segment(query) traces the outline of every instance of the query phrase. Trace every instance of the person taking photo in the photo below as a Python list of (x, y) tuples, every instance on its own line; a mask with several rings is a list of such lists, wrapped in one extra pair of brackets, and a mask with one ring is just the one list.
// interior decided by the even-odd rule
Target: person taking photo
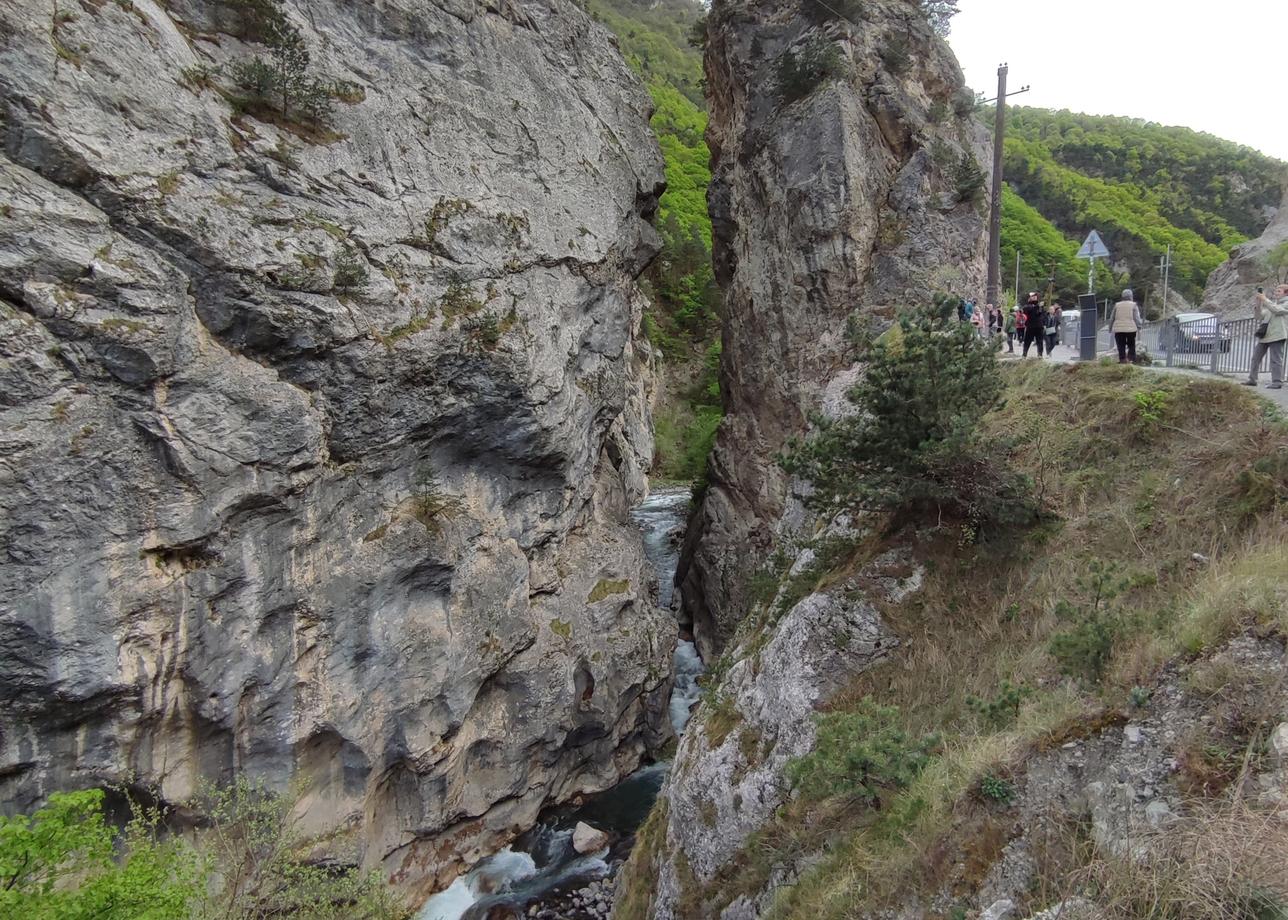
[(1254, 321), (1257, 325), (1257, 333), (1249, 378), (1241, 382), (1248, 386), (1257, 386), (1260, 366), (1268, 352), (1270, 356), (1271, 389), (1281, 389), (1283, 381), (1285, 341), (1288, 337), (1288, 283), (1276, 286), (1274, 299), (1269, 298), (1259, 288), (1254, 303)]

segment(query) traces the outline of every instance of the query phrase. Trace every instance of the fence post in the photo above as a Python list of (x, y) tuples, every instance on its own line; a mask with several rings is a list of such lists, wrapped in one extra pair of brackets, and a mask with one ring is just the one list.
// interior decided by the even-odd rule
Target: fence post
[(1212, 357), (1210, 371), (1214, 374), (1220, 374), (1219, 368), (1221, 339), (1221, 330), (1219, 320), (1215, 325), (1215, 332), (1212, 343)]
[(1166, 367), (1173, 367), (1173, 337), (1168, 334), (1168, 327), (1165, 320), (1159, 334), (1161, 335), (1166, 356)]

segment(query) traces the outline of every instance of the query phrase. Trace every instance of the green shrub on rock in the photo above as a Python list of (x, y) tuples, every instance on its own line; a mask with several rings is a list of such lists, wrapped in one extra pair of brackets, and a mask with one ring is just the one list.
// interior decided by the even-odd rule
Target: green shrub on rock
[(938, 297), (932, 306), (903, 313), (895, 327), (863, 348), (859, 358), (867, 363), (864, 374), (847, 396), (857, 410), (840, 419), (815, 418), (816, 434), (804, 442), (792, 442), (781, 462), (786, 470), (812, 483), (811, 507), (824, 512), (882, 512), (959, 524), (977, 539), (989, 529), (1031, 520), (1034, 514), (1027, 477), (1011, 468), (1008, 444), (983, 437), (981, 418), (1001, 400), (1002, 384), (994, 346), (978, 337), (971, 326), (956, 319), (954, 298)]
[(852, 795), (873, 802), (878, 801), (883, 791), (899, 789), (909, 785), (926, 766), (939, 742), (934, 735), (912, 740), (898, 725), (899, 711), (894, 707), (882, 707), (866, 696), (854, 711), (828, 713), (819, 717), (817, 744), (812, 752), (789, 763), (786, 774), (793, 785), (807, 798), (822, 798), (838, 795)]
[(778, 63), (778, 77), (781, 94), (785, 102), (790, 103), (808, 96), (824, 82), (844, 76), (846, 69), (839, 50), (835, 44), (817, 38), (798, 52), (790, 49), (783, 54)]

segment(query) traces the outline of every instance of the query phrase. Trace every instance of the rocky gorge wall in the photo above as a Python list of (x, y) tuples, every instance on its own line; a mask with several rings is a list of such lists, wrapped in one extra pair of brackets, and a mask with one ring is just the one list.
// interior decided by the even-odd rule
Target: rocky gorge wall
[(229, 70), (262, 49), (236, 37), (237, 3), (17, 0), (0, 9), (0, 696), (0, 803), (24, 810), (55, 789), (136, 781), (180, 802), (200, 783), (244, 775), (283, 790), (292, 779), (307, 784), (301, 819), (314, 832), (347, 831), (343, 848), (416, 890), (429, 890), (530, 824), (543, 804), (613, 784), (669, 733), (664, 712), (675, 626), (652, 602), (638, 533), (626, 517), (650, 463), (649, 353), (637, 337), (643, 303), (634, 282), (658, 248), (650, 220), (663, 177), (646, 95), (603, 31), (568, 1), (289, 0), (284, 7), (324, 79), (344, 81), (328, 128), (238, 111)]
[[(710, 484), (688, 537), (680, 572), (684, 603), (705, 658), (720, 652), (746, 609), (745, 581), (773, 543), (776, 523), (788, 503), (788, 480), (773, 459), (789, 438), (801, 434), (830, 384), (833, 400), (840, 399), (851, 377), (845, 326), (850, 315), (888, 321), (896, 307), (924, 301), (937, 291), (982, 292), (985, 252), (984, 187), (962, 198), (957, 179), (964, 156), (983, 168), (990, 160), (985, 132), (971, 117), (956, 59), (913, 4), (897, 0), (863, 4), (860, 25), (843, 22), (821, 7), (763, 0), (725, 0), (714, 4), (708, 21), (706, 71), (711, 116), (707, 139), (714, 159), (710, 194), (716, 274), (724, 292), (721, 385), (726, 413), (709, 463)], [(790, 52), (798, 61), (821, 52), (835, 55), (834, 72), (801, 98), (783, 80), (783, 57)]]
[[(679, 745), (670, 779), (621, 884), (617, 918), (756, 917), (796, 867), (784, 865), (763, 891), (718, 894), (722, 878), (789, 794), (783, 767), (814, 746), (816, 708), (890, 653), (900, 640), (884, 625), (878, 609), (917, 590), (923, 574), (901, 557), (881, 556), (825, 590), (771, 600), (763, 619), (748, 621), (752, 577), (773, 550), (783, 558), (781, 575), (807, 583), (820, 562), (805, 544), (815, 539), (863, 540), (862, 526), (815, 520), (801, 505), (801, 488), (780, 469), (775, 458), (790, 439), (805, 433), (812, 413), (843, 411), (844, 394), (859, 372), (846, 331), (851, 321), (888, 325), (898, 307), (927, 302), (937, 291), (980, 292), (984, 276), (987, 137), (973, 119), (957, 62), (914, 5), (898, 0), (864, 3), (858, 25), (796, 3), (717, 0), (708, 19), (706, 65), (714, 180), (709, 196), (715, 234), (715, 270), (725, 293), (721, 383), (726, 412), (709, 465), (710, 484), (690, 526), (680, 570), (684, 607), (712, 673), (704, 701)], [(835, 59), (803, 94), (784, 61), (790, 55), (799, 61)]]

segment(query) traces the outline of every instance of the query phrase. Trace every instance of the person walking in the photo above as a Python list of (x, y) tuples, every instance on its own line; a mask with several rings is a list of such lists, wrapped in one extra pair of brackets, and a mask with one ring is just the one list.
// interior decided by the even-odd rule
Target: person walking
[(976, 307), (972, 309), (970, 316), (970, 321), (978, 337), (983, 338), (984, 336), (985, 319), (983, 311)]
[(1268, 388), (1279, 389), (1283, 386), (1285, 340), (1288, 340), (1288, 284), (1281, 284), (1276, 287), (1274, 300), (1269, 299), (1259, 289), (1254, 304), (1254, 321), (1259, 328), (1264, 325), (1265, 331), (1256, 339), (1249, 378), (1241, 383), (1248, 386), (1257, 386), (1260, 366), (1268, 352), (1270, 356), (1271, 383)]
[(1064, 326), (1063, 325), (1063, 311), (1062, 306), (1058, 300), (1054, 304), (1053, 312), (1056, 318), (1057, 340), (1059, 344), (1064, 344), (1063, 339)]
[(1058, 305), (1046, 308), (1044, 312), (1044, 329), (1046, 338), (1047, 354), (1049, 356), (1053, 354), (1059, 332), (1059, 324)]
[(1036, 292), (1030, 292), (1028, 300), (1023, 309), (1024, 323), (1023, 321), (1024, 333), (1022, 355), (1027, 358), (1031, 344), (1036, 343), (1038, 356), (1042, 357), (1044, 348), (1044, 331), (1041, 306), (1039, 296)]
[(1017, 331), (1017, 311), (1012, 310), (1007, 312), (1005, 319), (1005, 330), (1007, 338), (1007, 349), (1008, 353), (1014, 354), (1014, 347)]
[(1139, 308), (1134, 299), (1134, 295), (1132, 289), (1123, 289), (1121, 300), (1115, 304), (1110, 313), (1110, 328), (1117, 347), (1119, 364), (1136, 362), (1136, 342), (1137, 334), (1143, 324)]

